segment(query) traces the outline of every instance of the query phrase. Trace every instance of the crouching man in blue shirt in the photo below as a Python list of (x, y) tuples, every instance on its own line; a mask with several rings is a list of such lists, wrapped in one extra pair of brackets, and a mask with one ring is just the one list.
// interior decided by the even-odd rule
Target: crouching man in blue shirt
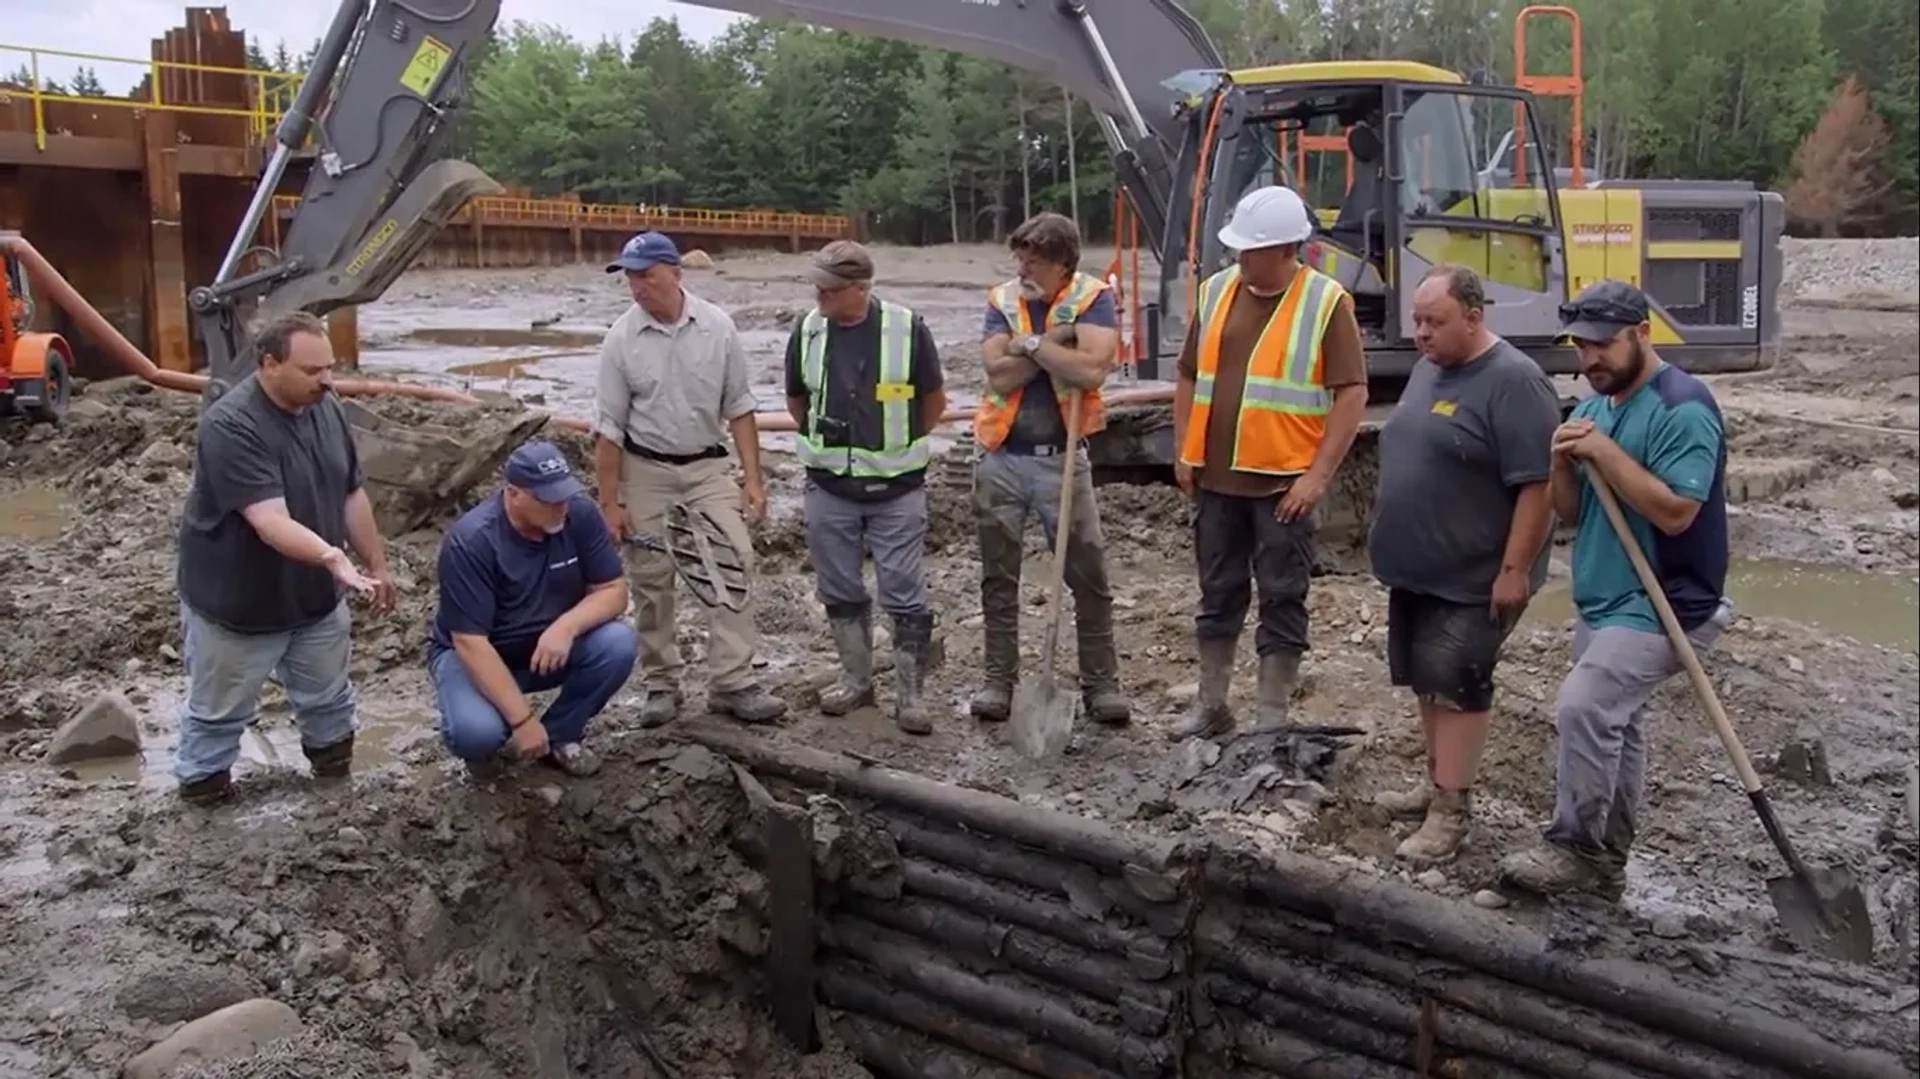
[[(438, 557), (439, 598), (427, 662), (436, 693), (442, 737), (451, 753), (483, 771), (506, 748), (521, 760), (540, 759), (571, 775), (589, 775), (598, 769), (598, 759), (581, 744), (588, 725), (627, 681), (638, 653), (637, 633), (622, 617), (630, 600), (623, 565), (596, 504), (555, 445), (532, 441), (514, 451), (504, 468), (504, 488), (464, 514), (446, 533)], [(561, 691), (544, 714), (535, 711), (526, 694), (557, 688)]]

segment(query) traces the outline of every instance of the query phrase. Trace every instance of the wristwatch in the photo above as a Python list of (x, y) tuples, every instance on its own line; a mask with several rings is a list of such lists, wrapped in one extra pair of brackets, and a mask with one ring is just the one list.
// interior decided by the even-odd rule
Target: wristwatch
[(1036, 353), (1042, 342), (1042, 336), (1037, 334), (1030, 334), (1022, 339), (1020, 343), (1022, 355), (1031, 357)]

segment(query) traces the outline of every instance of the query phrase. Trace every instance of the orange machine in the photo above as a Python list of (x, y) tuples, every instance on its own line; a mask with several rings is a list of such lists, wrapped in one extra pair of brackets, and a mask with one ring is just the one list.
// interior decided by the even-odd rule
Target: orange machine
[[(58, 422), (64, 414), (70, 397), (73, 362), (70, 346), (58, 334), (30, 332), (34, 307), (27, 276), (13, 252), (0, 242), (0, 258), (4, 259), (0, 280), (0, 415), (20, 413), (36, 421)], [(19, 236), (15, 233), (0, 231), (0, 240)]]

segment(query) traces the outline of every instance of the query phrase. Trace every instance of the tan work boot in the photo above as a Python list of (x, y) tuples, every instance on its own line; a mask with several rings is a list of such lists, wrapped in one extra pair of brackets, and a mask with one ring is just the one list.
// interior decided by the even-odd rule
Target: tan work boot
[(1191, 711), (1167, 731), (1168, 740), (1176, 742), (1192, 737), (1216, 737), (1231, 732), (1235, 725), (1235, 718), (1229, 705), (1229, 695), (1235, 660), (1237, 637), (1200, 639), (1197, 643), (1200, 665), (1199, 690)]
[(1419, 785), (1407, 790), (1378, 792), (1373, 799), (1374, 804), (1394, 817), (1415, 818), (1426, 815), (1435, 795), (1435, 790), (1429, 777)]
[(1399, 845), (1396, 851), (1398, 857), (1419, 865), (1433, 865), (1451, 861), (1458, 853), (1469, 833), (1471, 822), (1471, 792), (1466, 790), (1453, 791), (1435, 791), (1422, 826)]
[(835, 681), (820, 691), (819, 710), (829, 716), (843, 716), (857, 708), (874, 704), (872, 623), (870, 609), (864, 606), (841, 608), (837, 606), (829, 612), (829, 623), (841, 669)]

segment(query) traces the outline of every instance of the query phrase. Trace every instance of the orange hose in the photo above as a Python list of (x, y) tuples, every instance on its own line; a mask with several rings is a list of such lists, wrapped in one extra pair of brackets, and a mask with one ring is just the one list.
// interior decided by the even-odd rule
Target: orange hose
[[(28, 241), (21, 237), (0, 237), (0, 250), (17, 257), (33, 281), (52, 302), (67, 312), (86, 335), (97, 342), (122, 369), (157, 387), (191, 393), (203, 392), (209, 379), (204, 375), (162, 369), (122, 334), (65, 279)], [(460, 404), (477, 404), (479, 399), (456, 389), (390, 381), (355, 379), (335, 379), (335, 391), (346, 396), (393, 396)], [(1108, 404), (1147, 403), (1172, 399), (1171, 387), (1113, 392), (1105, 395)], [(763, 432), (794, 432), (798, 427), (785, 410), (757, 413), (759, 430)], [(593, 426), (586, 420), (572, 416), (550, 415), (550, 421), (566, 430), (590, 433)], [(951, 410), (942, 415), (942, 424), (970, 422), (976, 410), (967, 408)]]

